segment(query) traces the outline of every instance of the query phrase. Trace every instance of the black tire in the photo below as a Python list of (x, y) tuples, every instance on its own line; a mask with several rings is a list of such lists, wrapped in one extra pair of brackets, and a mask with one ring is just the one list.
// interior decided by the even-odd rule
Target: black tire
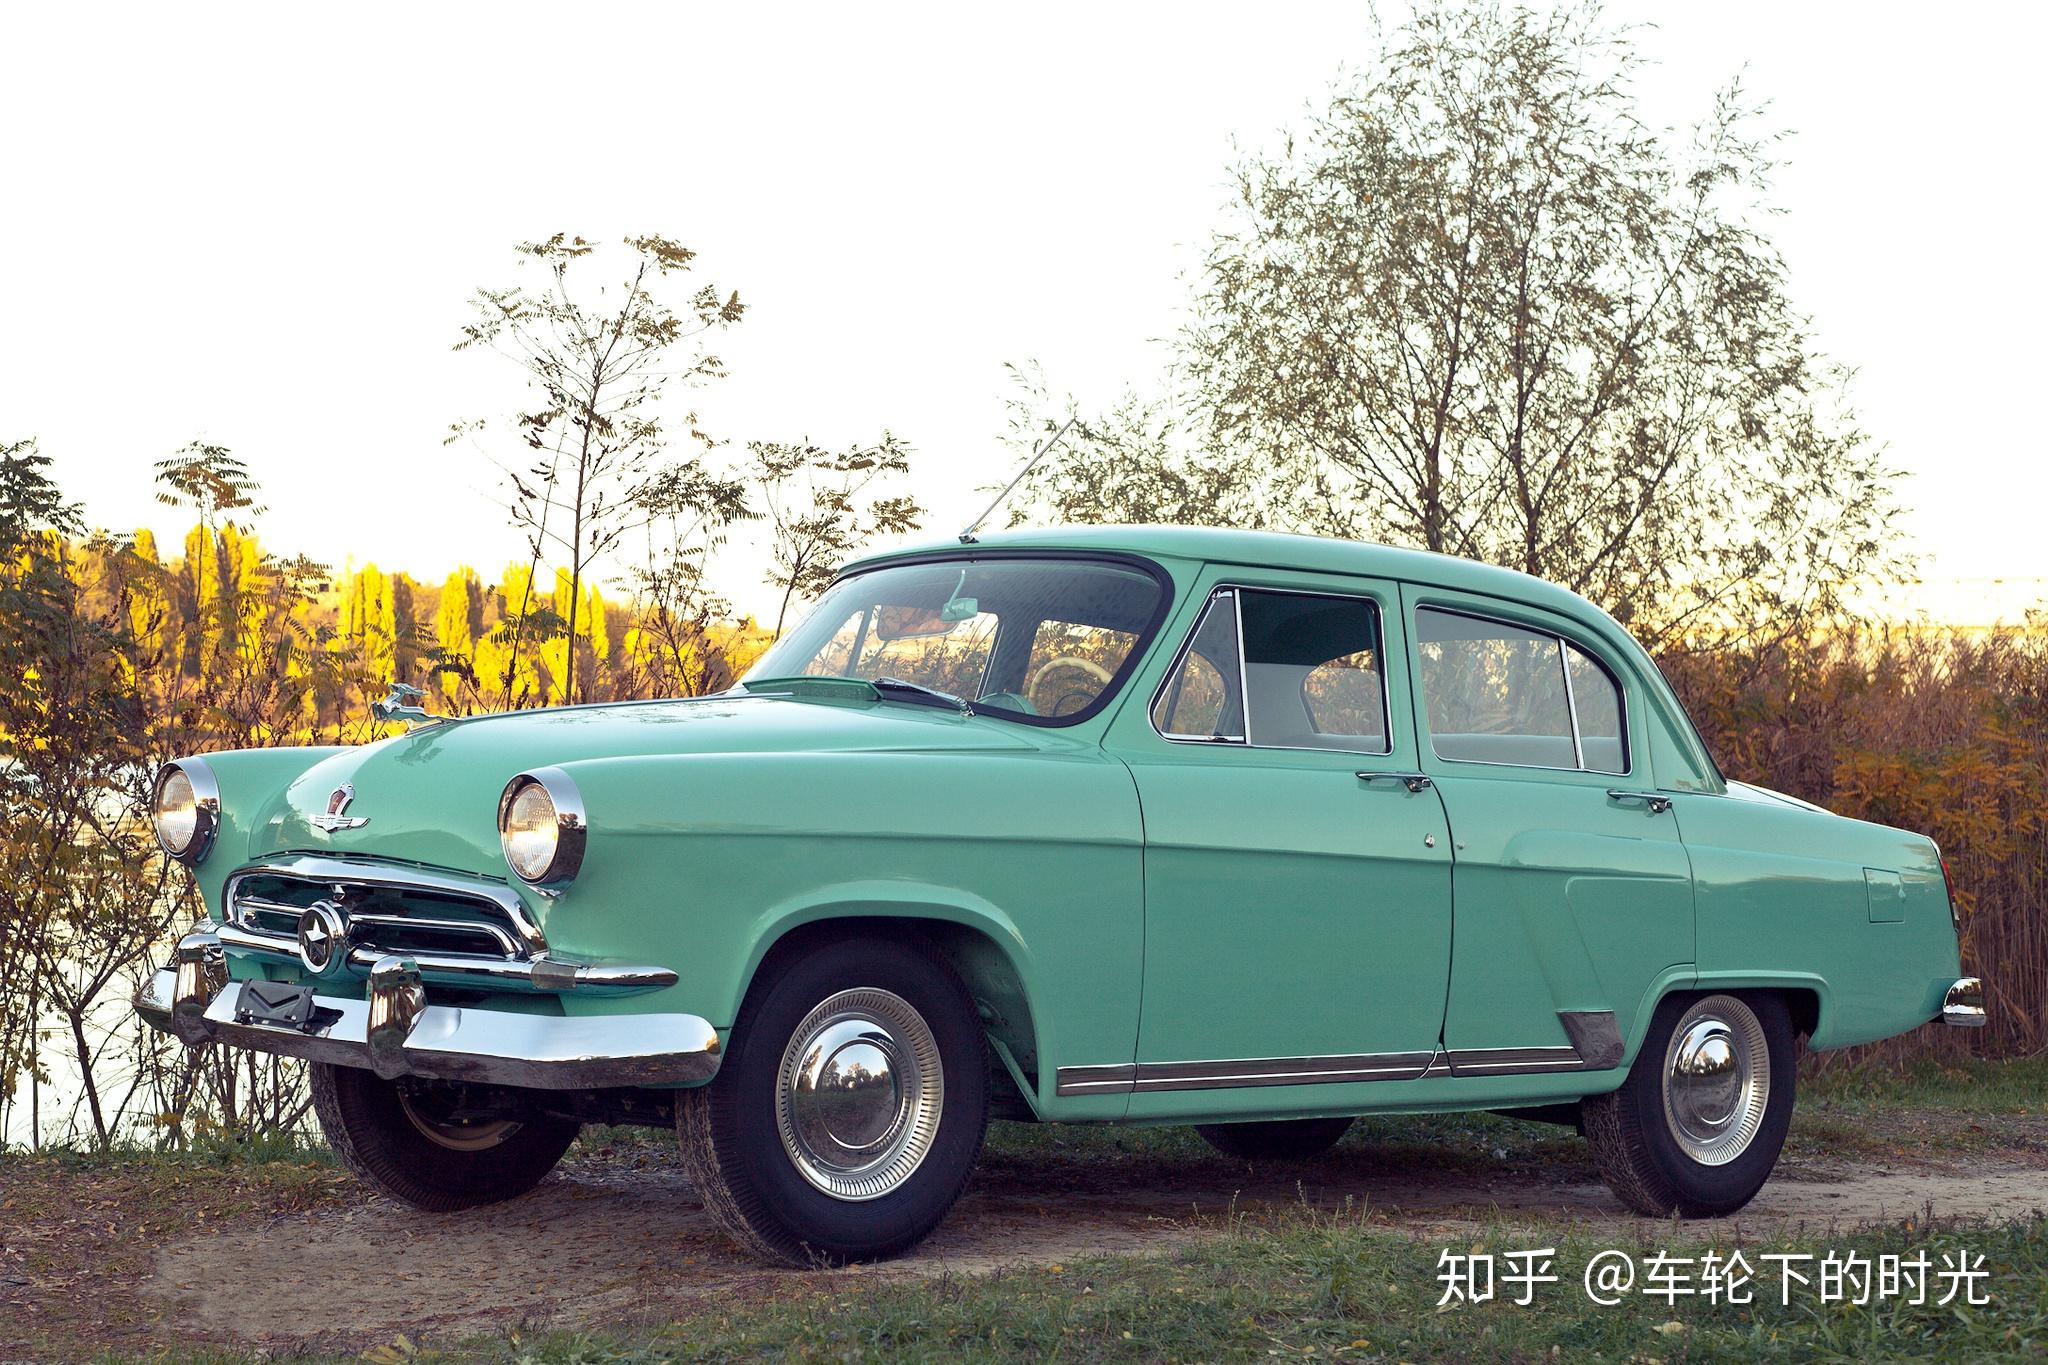
[[(923, 942), (849, 938), (824, 942), (771, 965), (750, 991), (715, 1080), (678, 1095), (677, 1125), (685, 1167), (714, 1217), (743, 1249), (774, 1262), (836, 1265), (891, 1256), (919, 1242), (943, 1219), (964, 1190), (982, 1148), (989, 1113), (989, 1060), (983, 1030), (970, 996), (947, 960)], [(785, 1053), (828, 1003), (880, 992), (911, 1008), (929, 1031), (928, 1048), (936, 1052), (940, 1093), (923, 1126), (899, 1116), (917, 1113), (904, 1085), (892, 1089), (899, 1117), (887, 1131), (894, 1134), (922, 1126), (929, 1143), (906, 1173), (885, 1178), (882, 1193), (852, 1198), (827, 1191), (806, 1175), (789, 1149), (779, 1117)]]
[[(1772, 1173), (1789, 1129), (1796, 1085), (1796, 1035), (1784, 1000), (1771, 992), (1674, 995), (1660, 1003), (1633, 1067), (1619, 1090), (1582, 1101), (1584, 1132), (1604, 1179), (1627, 1208), (1645, 1216), (1700, 1218), (1729, 1216), (1747, 1205)], [(1735, 1157), (1713, 1164), (1697, 1159), (1684, 1148), (1666, 1099), (1665, 1077), (1670, 1069), (1674, 1035), (1696, 1007), (1730, 1017), (1740, 1028), (1743, 1010), (1761, 1027), (1768, 1067), (1760, 1116), (1753, 1134)]]
[(413, 1082), (384, 1080), (366, 1069), (314, 1063), (310, 1068), (314, 1109), (327, 1142), (351, 1172), (378, 1191), (424, 1211), (451, 1211), (504, 1201), (528, 1192), (551, 1172), (580, 1130), (578, 1122), (536, 1115), (507, 1126), (474, 1124), (465, 1138), (460, 1124), (442, 1125), (443, 1140), (437, 1140), (421, 1123), (431, 1121), (434, 1094)]
[(1197, 1125), (1196, 1132), (1216, 1150), (1226, 1155), (1251, 1160), (1305, 1160), (1324, 1154), (1339, 1142), (1355, 1121), (1351, 1117)]

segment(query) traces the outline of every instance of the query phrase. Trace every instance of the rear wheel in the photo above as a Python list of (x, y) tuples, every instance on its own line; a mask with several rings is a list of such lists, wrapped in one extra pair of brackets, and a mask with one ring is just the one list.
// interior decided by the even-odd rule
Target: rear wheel
[(501, 1105), (488, 1115), (470, 1116), (460, 1108), (462, 1088), (407, 1078), (385, 1081), (366, 1069), (315, 1063), (309, 1068), (315, 1112), (328, 1144), (354, 1174), (380, 1192), (424, 1210), (447, 1211), (504, 1201), (531, 1190), (554, 1168), (580, 1130), (577, 1122), (538, 1114), (505, 1117)]
[(851, 939), (825, 943), (782, 962), (748, 994), (717, 1078), (678, 1097), (677, 1124), (686, 1168), (718, 1221), (746, 1250), (781, 1262), (839, 1264), (888, 1256), (917, 1243), (941, 1221), (964, 1189), (981, 1149), (989, 1116), (988, 1059), (982, 1029), (971, 999), (948, 962), (928, 945)]
[(1604, 1178), (1626, 1206), (1648, 1216), (1718, 1217), (1732, 1214), (1750, 1202), (1774, 1168), (1790, 1124), (1795, 1084), (1795, 1037), (1788, 1010), (1776, 994), (1717, 994), (1671, 997), (1660, 1004), (1630, 1074), (1617, 1091), (1582, 1101), (1584, 1130)]
[(1338, 1143), (1352, 1125), (1353, 1119), (1349, 1117), (1201, 1125), (1195, 1129), (1213, 1148), (1227, 1155), (1254, 1160), (1299, 1160), (1320, 1156)]

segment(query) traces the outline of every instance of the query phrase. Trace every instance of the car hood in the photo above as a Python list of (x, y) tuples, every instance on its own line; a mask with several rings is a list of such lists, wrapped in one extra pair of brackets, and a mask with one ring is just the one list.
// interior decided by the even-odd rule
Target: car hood
[[(724, 694), (702, 698), (570, 707), (495, 714), (429, 725), (387, 740), (334, 753), (305, 770), (251, 819), (250, 859), (287, 851), (380, 857), (501, 876), (505, 873), (495, 824), (497, 800), (512, 776), (532, 768), (616, 757), (706, 754), (990, 751), (1034, 748), (1022, 727), (938, 708), (892, 703)], [(353, 829), (323, 830), (312, 822), (345, 787), (350, 792), (344, 814), (366, 821)]]

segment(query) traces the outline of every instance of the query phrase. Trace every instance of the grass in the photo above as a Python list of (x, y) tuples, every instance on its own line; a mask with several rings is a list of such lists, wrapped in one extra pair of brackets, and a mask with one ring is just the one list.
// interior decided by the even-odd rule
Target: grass
[[(368, 1358), (515, 1359), (570, 1363), (674, 1360), (1139, 1360), (1325, 1358), (1365, 1360), (1643, 1361), (2041, 1358), (2048, 1353), (2048, 1224), (2040, 1220), (1973, 1228), (1905, 1224), (1823, 1238), (1781, 1231), (1743, 1246), (1755, 1266), (1769, 1249), (1940, 1253), (1965, 1249), (1985, 1255), (1994, 1299), (1990, 1306), (1822, 1305), (1810, 1290), (1781, 1306), (1771, 1278), (1750, 1307), (1637, 1297), (1610, 1309), (1589, 1302), (1578, 1279), (1588, 1256), (1619, 1237), (1633, 1253), (1704, 1249), (1686, 1224), (1635, 1231), (1518, 1218), (1514, 1225), (1425, 1234), (1374, 1209), (1323, 1210), (1281, 1201), (1252, 1205), (1159, 1255), (1083, 1259), (974, 1277), (928, 1278), (889, 1268), (731, 1280), (678, 1318), (594, 1332), (512, 1333), (428, 1348), (403, 1339), (372, 1348)], [(319, 1145), (221, 1143), (175, 1153), (61, 1151), (0, 1157), (0, 1349), (19, 1337), (39, 1356), (142, 1355), (161, 1348), (154, 1324), (122, 1292), (147, 1272), (148, 1248), (214, 1221), (259, 1218), (356, 1200), (357, 1189)], [(1967, 1157), (1995, 1146), (2040, 1152), (2048, 1062), (1829, 1068), (1804, 1075), (1788, 1160), (1922, 1159), (1937, 1139), (1942, 1157)], [(1218, 1167), (1241, 1164), (1212, 1152), (1191, 1129), (995, 1125), (984, 1164), (992, 1182), (1105, 1181), (1160, 1188), (1178, 1176), (1215, 1186)], [(1588, 1154), (1570, 1129), (1476, 1113), (1362, 1119), (1345, 1141), (1353, 1159), (1446, 1176), (1546, 1167), (1564, 1182), (1595, 1180)], [(1502, 1300), (1439, 1310), (1438, 1260), (1449, 1236), (1459, 1251), (1555, 1246), (1561, 1280), (1524, 1308)], [(670, 1161), (673, 1137), (658, 1130), (590, 1128), (573, 1160), (653, 1165)], [(228, 1342), (187, 1342), (177, 1359), (249, 1360)], [(9, 1298), (10, 1265), (36, 1286), (37, 1302)]]
[[(1168, 1256), (1096, 1259), (980, 1277), (914, 1281), (850, 1274), (806, 1292), (637, 1332), (486, 1338), (453, 1352), (565, 1365), (666, 1360), (793, 1359), (928, 1361), (1042, 1359), (1081, 1361), (1314, 1358), (1361, 1360), (1870, 1360), (1916, 1358), (1965, 1361), (2035, 1357), (2048, 1347), (2048, 1239), (2039, 1220), (1966, 1231), (1900, 1227), (1842, 1237), (1755, 1243), (1743, 1249), (1759, 1272), (1748, 1307), (1636, 1295), (1612, 1308), (1591, 1303), (1580, 1278), (1589, 1256), (1610, 1244), (1567, 1233), (1539, 1242), (1527, 1231), (1487, 1231), (1456, 1246), (1458, 1252), (1555, 1246), (1558, 1283), (1539, 1287), (1527, 1308), (1506, 1300), (1438, 1308), (1441, 1243), (1376, 1228), (1360, 1217), (1309, 1216), (1280, 1232), (1230, 1234)], [(1910, 1255), (1982, 1254), (1991, 1304), (1935, 1306), (1942, 1285), (1930, 1280), (1929, 1303), (1822, 1304), (1813, 1290), (1799, 1290), (1785, 1306), (1766, 1250)], [(1640, 1260), (1653, 1251), (1703, 1251), (1676, 1227), (1665, 1241), (1623, 1247)]]
[(1802, 1079), (1801, 1104), (1863, 1115), (1925, 1108), (1977, 1115), (2048, 1115), (2048, 1055), (2004, 1061), (1976, 1059), (1954, 1062), (1924, 1058), (1897, 1068), (1871, 1065), (1828, 1067)]

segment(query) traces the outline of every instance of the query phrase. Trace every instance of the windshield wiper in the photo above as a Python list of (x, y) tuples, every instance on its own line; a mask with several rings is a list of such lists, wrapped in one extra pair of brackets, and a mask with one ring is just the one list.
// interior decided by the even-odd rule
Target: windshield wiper
[(964, 714), (972, 714), (971, 706), (962, 698), (931, 687), (890, 677), (879, 677), (867, 680), (880, 693), (894, 692), (901, 695), (901, 699), (941, 705), (956, 709)]
[(973, 714), (971, 707), (964, 699), (931, 687), (890, 677), (864, 678), (849, 675), (808, 674), (782, 678), (751, 679), (745, 685), (748, 691), (779, 687), (797, 690), (817, 684), (849, 686), (866, 689), (878, 699), (887, 699), (954, 710), (967, 715)]

